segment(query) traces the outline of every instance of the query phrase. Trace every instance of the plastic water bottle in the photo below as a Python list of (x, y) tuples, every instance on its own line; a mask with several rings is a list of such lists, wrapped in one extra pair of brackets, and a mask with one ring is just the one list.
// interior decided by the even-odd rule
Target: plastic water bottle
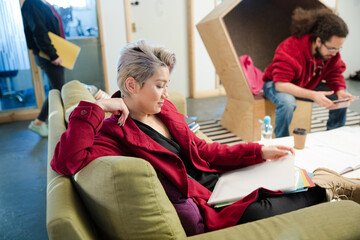
[(270, 116), (265, 116), (263, 121), (260, 120), (258, 121), (262, 123), (261, 128), (261, 142), (266, 145), (267, 144), (269, 144), (271, 139), (272, 139), (273, 128), (271, 124), (271, 120)]

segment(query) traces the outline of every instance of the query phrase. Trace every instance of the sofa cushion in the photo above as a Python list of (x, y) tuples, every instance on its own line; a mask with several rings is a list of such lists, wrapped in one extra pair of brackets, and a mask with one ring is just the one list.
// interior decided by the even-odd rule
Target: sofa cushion
[(65, 121), (68, 122), (70, 114), (76, 107), (81, 100), (83, 101), (94, 102), (96, 101), (94, 97), (92, 95), (80, 81), (76, 80), (72, 80), (63, 86), (61, 91), (61, 95), (63, 102), (65, 118)]
[(256, 221), (243, 224), (233, 227), (194, 236), (189, 238), (195, 240), (225, 239), (230, 240), (244, 239), (249, 240), (269, 239), (288, 240), (308, 239), (306, 240), (319, 239), (333, 240), (344, 239), (359, 239), (360, 233), (359, 223), (360, 221), (360, 205), (352, 201), (344, 200), (343, 201), (323, 203), (272, 217)]
[(180, 221), (174, 208), (168, 198), (153, 168), (147, 161), (138, 158), (128, 157), (113, 156), (111, 157), (102, 157), (93, 161), (84, 168), (73, 177), (75, 185), (84, 201), (94, 221), (104, 238), (119, 239), (173, 239), (186, 237)]
[[(90, 92), (80, 81), (76, 80), (72, 80), (64, 85), (61, 92), (64, 108), (65, 121), (68, 123), (70, 114), (71, 114), (73, 110), (77, 107), (79, 102), (82, 101), (86, 101), (94, 103), (96, 100), (92, 94)], [(111, 113), (107, 112), (106, 114), (105, 112), (105, 118), (111, 117)]]

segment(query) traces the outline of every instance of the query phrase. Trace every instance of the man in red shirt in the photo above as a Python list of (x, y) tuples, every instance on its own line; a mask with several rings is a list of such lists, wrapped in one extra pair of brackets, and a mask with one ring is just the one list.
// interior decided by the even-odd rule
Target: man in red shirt
[[(348, 33), (348, 27), (344, 21), (327, 8), (308, 10), (297, 8), (293, 13), (291, 30), (292, 36), (283, 41), (277, 48), (272, 62), (265, 71), (264, 78), (265, 83), (263, 88), (266, 97), (276, 105), (275, 133), (276, 137), (289, 136), (289, 126), (292, 120), (293, 112), (296, 109), (295, 98), (302, 98), (311, 100), (323, 107), (330, 109), (336, 106), (332, 100), (339, 99), (350, 98), (354, 97), (346, 91), (346, 86), (343, 74), (346, 67), (340, 56), (340, 51)], [(330, 110), (327, 125), (328, 130), (344, 126), (346, 121), (346, 108)]]

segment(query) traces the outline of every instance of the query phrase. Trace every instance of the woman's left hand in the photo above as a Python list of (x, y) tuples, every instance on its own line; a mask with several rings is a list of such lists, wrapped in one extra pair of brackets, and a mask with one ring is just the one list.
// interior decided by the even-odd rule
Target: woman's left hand
[(288, 154), (289, 152), (294, 155), (295, 153), (293, 149), (293, 148), (285, 146), (275, 145), (273, 146), (262, 146), (261, 150), (262, 152), (262, 158), (268, 160), (274, 160), (282, 157)]
[(114, 114), (115, 115), (120, 115), (118, 122), (119, 125), (122, 126), (124, 125), (126, 120), (129, 115), (129, 111), (128, 108), (122, 98), (111, 98), (109, 99), (105, 99), (99, 100), (96, 102), (94, 103), (96, 104), (100, 107), (106, 112), (110, 112)]

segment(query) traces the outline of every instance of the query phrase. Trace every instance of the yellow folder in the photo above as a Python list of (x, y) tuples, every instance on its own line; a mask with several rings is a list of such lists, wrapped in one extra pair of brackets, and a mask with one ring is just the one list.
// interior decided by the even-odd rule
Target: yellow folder
[[(57, 54), (62, 60), (62, 66), (72, 70), (76, 61), (77, 58), (80, 51), (80, 47), (74, 44), (55, 34), (51, 32), (48, 32), (49, 37), (56, 50)], [(39, 55), (49, 60), (50, 60), (49, 56), (43, 52), (41, 50), (39, 54)]]

